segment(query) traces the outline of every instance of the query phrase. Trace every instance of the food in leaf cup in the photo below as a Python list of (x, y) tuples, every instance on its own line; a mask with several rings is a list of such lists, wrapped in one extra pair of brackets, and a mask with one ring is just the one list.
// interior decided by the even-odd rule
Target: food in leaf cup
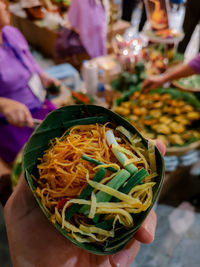
[(61, 234), (77, 246), (92, 253), (100, 255), (113, 254), (121, 250), (133, 237), (150, 211), (157, 198), (162, 184), (164, 173), (163, 158), (153, 142), (145, 140), (135, 128), (125, 120), (111, 111), (100, 106), (88, 105), (76, 105), (65, 107), (52, 112), (35, 131), (25, 147), (23, 159), (23, 170), (28, 183), (40, 207), (46, 216)]

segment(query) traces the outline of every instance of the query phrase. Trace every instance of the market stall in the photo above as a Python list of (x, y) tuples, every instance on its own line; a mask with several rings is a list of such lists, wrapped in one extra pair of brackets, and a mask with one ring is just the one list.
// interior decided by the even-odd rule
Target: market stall
[[(90, 54), (84, 46), (75, 30), (72, 26), (68, 17), (68, 14), (70, 5), (70, 1), (60, 1), (42, 0), (40, 9), (26, 8), (19, 1), (10, 5), (10, 9), (12, 18), (12, 24), (20, 30), (30, 44), (39, 50), (44, 54), (53, 58), (57, 64), (67, 62), (72, 64), (79, 68), (82, 64), (82, 61), (91, 58)], [(109, 53), (112, 52), (111, 39), (118, 33), (122, 34), (131, 26), (128, 22), (121, 20), (118, 14), (116, 14), (116, 4), (112, 9), (112, 4), (111, 7), (107, 28), (107, 43), (105, 44)], [(57, 42), (62, 54), (56, 52)], [(61, 49), (59, 43), (63, 43)], [(25, 6), (28, 4), (25, 0)], [(65, 50), (63, 54), (63, 50)]]
[[(199, 79), (198, 75), (172, 82), (172, 84), (168, 84), (164, 87), (153, 91), (148, 94), (141, 92), (142, 83), (148, 77), (152, 75), (158, 75), (164, 72), (170, 68), (175, 67), (184, 61), (184, 56), (180, 54), (176, 53), (176, 46), (183, 36), (181, 32), (175, 31), (169, 27), (168, 22), (166, 27), (162, 29), (155, 29), (155, 24), (145, 31), (139, 36), (128, 35), (119, 35), (126, 27), (120, 29), (121, 21), (114, 22), (108, 33), (108, 39), (111, 46), (112, 54), (97, 57), (84, 63), (81, 72), (84, 79), (65, 101), (63, 96), (53, 99), (54, 103), (59, 107), (74, 103), (83, 104), (95, 104), (110, 108), (127, 120), (142, 133), (143, 136), (148, 139), (159, 139), (167, 146), (167, 150), (165, 158), (165, 165), (167, 173), (167, 178), (165, 182), (166, 188), (170, 187), (171, 181), (178, 175), (182, 175), (184, 169), (188, 168), (198, 161), (199, 157), (198, 149), (200, 145), (199, 123), (200, 117), (200, 102), (194, 92), (198, 92), (200, 87)], [(14, 23), (20, 27), (29, 41), (42, 49), (46, 50), (47, 54), (51, 54), (54, 48), (54, 44), (58, 36), (57, 30), (48, 29), (42, 25), (41, 21), (30, 21), (27, 17), (23, 17), (24, 23), (19, 22), (19, 12), (16, 16), (16, 9), (13, 14)], [(152, 16), (150, 11), (149, 19), (152, 25)], [(36, 32), (30, 32), (31, 26)], [(81, 53), (81, 65), (84, 57)]]

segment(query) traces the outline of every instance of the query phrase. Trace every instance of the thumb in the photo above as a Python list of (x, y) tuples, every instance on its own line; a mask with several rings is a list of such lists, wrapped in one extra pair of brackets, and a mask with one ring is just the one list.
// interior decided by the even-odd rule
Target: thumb
[(163, 142), (157, 139), (155, 140), (156, 144), (156, 145), (162, 155), (164, 156), (166, 151), (166, 147)]
[(133, 261), (137, 255), (139, 251), (140, 247), (140, 242), (134, 239), (133, 240), (129, 242), (127, 246), (121, 251), (109, 257), (110, 263), (112, 267), (129, 267), (130, 265)]
[(29, 110), (27, 108), (25, 112), (26, 120), (26, 125), (31, 128), (35, 127), (34, 126), (33, 119), (31, 114)]
[(156, 227), (157, 221), (156, 213), (152, 210), (151, 211), (145, 220), (142, 225), (136, 233), (134, 237), (137, 240), (143, 243), (148, 244), (153, 242), (155, 234)]
[(142, 88), (142, 92), (149, 92), (151, 89), (152, 85), (152, 81), (150, 80), (145, 80), (143, 83)]

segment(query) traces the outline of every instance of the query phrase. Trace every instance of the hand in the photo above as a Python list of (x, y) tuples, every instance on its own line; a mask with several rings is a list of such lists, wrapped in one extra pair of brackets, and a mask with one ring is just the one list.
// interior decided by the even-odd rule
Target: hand
[(10, 99), (5, 99), (4, 97), (4, 104), (2, 108), (2, 112), (8, 122), (9, 123), (16, 126), (21, 127), (26, 126), (33, 127), (33, 121), (32, 116), (29, 110), (25, 105), (21, 103)]
[(146, 93), (154, 89), (159, 88), (165, 83), (165, 79), (164, 76), (153, 76), (148, 78), (143, 82), (142, 91), (142, 92)]
[(47, 74), (43, 72), (40, 76), (41, 81), (44, 87), (46, 88), (51, 85), (53, 84), (53, 85), (57, 86), (61, 86), (61, 83), (58, 79), (54, 78), (51, 77), (47, 75)]
[[(156, 213), (152, 210), (140, 228), (135, 235), (132, 241), (121, 251), (113, 255), (105, 256), (99, 256), (91, 254), (75, 246), (60, 234), (46, 218), (40, 209), (23, 177), (22, 176), (15, 190), (9, 199), (4, 209), (5, 219), (9, 244), (13, 267), (23, 267), (30, 266), (41, 267), (45, 266), (52, 267), (74, 267), (78, 266), (85, 267), (129, 267), (139, 251), (140, 246), (140, 242), (145, 243), (151, 243), (154, 239), (156, 224)], [(156, 142), (162, 154), (164, 151), (164, 145), (160, 142)]]

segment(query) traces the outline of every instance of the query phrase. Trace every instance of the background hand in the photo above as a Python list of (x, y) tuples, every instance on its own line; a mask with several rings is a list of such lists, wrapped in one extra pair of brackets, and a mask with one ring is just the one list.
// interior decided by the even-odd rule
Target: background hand
[(9, 123), (16, 126), (21, 127), (26, 126), (33, 127), (33, 121), (32, 116), (29, 110), (25, 105), (21, 103), (10, 99), (6, 99), (6, 102), (3, 108), (2, 107), (2, 112), (8, 122)]
[(143, 82), (142, 91), (142, 92), (146, 93), (154, 89), (160, 88), (164, 83), (165, 81), (164, 82), (164, 77), (162, 76), (153, 76), (148, 78)]
[(54, 78), (53, 78), (49, 76), (45, 73), (43, 72), (40, 76), (41, 81), (44, 87), (46, 88), (51, 85), (60, 86), (61, 86), (61, 83), (58, 79)]

